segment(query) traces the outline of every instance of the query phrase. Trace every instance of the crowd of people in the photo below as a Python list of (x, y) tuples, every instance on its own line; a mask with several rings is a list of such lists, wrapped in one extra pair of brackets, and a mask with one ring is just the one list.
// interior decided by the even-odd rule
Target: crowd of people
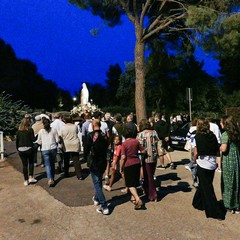
[[(100, 206), (96, 211), (105, 215), (109, 215), (109, 210), (103, 190), (112, 191), (113, 185), (120, 175), (124, 180), (125, 187), (122, 191), (130, 194), (134, 209), (140, 209), (145, 205), (139, 194), (138, 189), (140, 185), (148, 201), (157, 201), (158, 197), (155, 184), (155, 168), (162, 169), (168, 167), (175, 169), (175, 165), (171, 156), (171, 149), (169, 145), (170, 125), (179, 124), (184, 121), (189, 121), (188, 116), (184, 119), (176, 116), (168, 121), (165, 116), (158, 113), (147, 119), (142, 119), (137, 126), (135, 117), (132, 113), (125, 117), (118, 113), (113, 116), (109, 113), (96, 112), (92, 114), (86, 111), (82, 116), (82, 121), (74, 122), (71, 116), (63, 117), (58, 113), (54, 113), (52, 121), (47, 114), (35, 115), (35, 122), (32, 123), (30, 116), (26, 115), (19, 126), (16, 136), (16, 146), (22, 161), (25, 187), (38, 181), (34, 177), (34, 167), (37, 163), (37, 151), (41, 150), (41, 166), (46, 168), (47, 182), (49, 187), (55, 187), (55, 164), (64, 177), (69, 177), (69, 164), (72, 160), (77, 180), (85, 180), (80, 162), (80, 152), (82, 152), (83, 162), (87, 162), (94, 188), (94, 195), (92, 199), (95, 206)], [(191, 154), (190, 165), (185, 167), (193, 172), (193, 185), (196, 189), (192, 204), (194, 208), (205, 211), (207, 217), (223, 220), (227, 211), (234, 213), (240, 213), (239, 186), (240, 182), (239, 159), (240, 161), (239, 151), (240, 143), (239, 126), (231, 116), (223, 116), (221, 122), (222, 135), (218, 126), (209, 118), (200, 117), (193, 120), (186, 138)], [(224, 207), (219, 204), (215, 195), (213, 184), (213, 180), (216, 168), (222, 175), (222, 192)], [(164, 164), (165, 156), (169, 164)], [(156, 166), (159, 160), (160, 165)]]

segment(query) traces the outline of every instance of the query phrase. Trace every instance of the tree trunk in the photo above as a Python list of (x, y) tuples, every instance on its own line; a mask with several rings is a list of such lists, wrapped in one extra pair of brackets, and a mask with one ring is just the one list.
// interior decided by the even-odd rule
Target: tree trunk
[(135, 85), (135, 107), (136, 111), (137, 123), (139, 123), (141, 119), (147, 118), (146, 113), (146, 108), (145, 89), (145, 78), (144, 59), (144, 49), (145, 45), (144, 42), (141, 42), (140, 34), (136, 31), (136, 35), (135, 54), (135, 72), (136, 76)]

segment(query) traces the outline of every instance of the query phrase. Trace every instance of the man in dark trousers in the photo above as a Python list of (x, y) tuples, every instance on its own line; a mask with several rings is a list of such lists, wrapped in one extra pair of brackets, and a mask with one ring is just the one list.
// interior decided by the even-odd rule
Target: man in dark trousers
[(108, 209), (106, 200), (102, 190), (102, 177), (107, 165), (107, 155), (108, 143), (107, 138), (101, 130), (100, 128), (101, 124), (99, 120), (95, 119), (92, 122), (93, 131), (92, 132), (88, 134), (86, 148), (86, 152), (88, 155), (88, 159), (87, 164), (89, 168), (93, 183), (95, 191), (95, 195), (93, 198), (94, 205), (96, 206), (100, 204), (102, 206), (96, 210), (99, 213), (103, 213), (101, 214), (108, 215), (109, 213), (109, 209)]

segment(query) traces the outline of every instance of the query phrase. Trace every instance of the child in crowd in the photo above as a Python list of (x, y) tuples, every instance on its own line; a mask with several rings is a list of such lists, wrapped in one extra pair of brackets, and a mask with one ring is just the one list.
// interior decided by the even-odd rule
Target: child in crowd
[(109, 185), (103, 185), (103, 188), (108, 191), (111, 191), (112, 189), (112, 187), (115, 177), (116, 174), (115, 174), (119, 164), (119, 161), (121, 157), (122, 139), (122, 137), (118, 135), (117, 134), (114, 138), (114, 148), (113, 159), (111, 167), (111, 176), (110, 180)]

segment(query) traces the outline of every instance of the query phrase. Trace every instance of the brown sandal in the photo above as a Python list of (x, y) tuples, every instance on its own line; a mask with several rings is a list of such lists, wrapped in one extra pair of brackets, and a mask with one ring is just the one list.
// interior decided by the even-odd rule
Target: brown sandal
[(136, 202), (134, 209), (136, 210), (141, 209), (141, 208), (143, 204), (142, 200), (140, 199), (137, 201)]
[(130, 202), (134, 204), (135, 206), (136, 204), (136, 200), (135, 199), (131, 199)]

